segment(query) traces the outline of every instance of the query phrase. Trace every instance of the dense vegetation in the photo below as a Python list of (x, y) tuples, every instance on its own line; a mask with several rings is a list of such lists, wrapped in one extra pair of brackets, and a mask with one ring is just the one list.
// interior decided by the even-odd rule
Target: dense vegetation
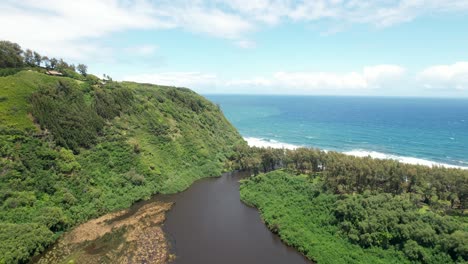
[(31, 49), (23, 50), (17, 43), (13, 43), (9, 41), (0, 40), (0, 76), (5, 76), (14, 74), (23, 69), (28, 68), (33, 68), (37, 71), (46, 72), (46, 70), (58, 70), (62, 75), (78, 79), (82, 79), (87, 76), (87, 66), (83, 64), (79, 64), (76, 66), (73, 64), (69, 64), (62, 59), (52, 58), (40, 55), (38, 52), (30, 50)]
[(0, 263), (23, 263), (54, 241), (60, 233), (79, 223), (108, 212), (128, 207), (135, 201), (147, 198), (154, 193), (170, 193), (185, 190), (194, 180), (204, 177), (221, 175), (226, 157), (232, 156), (234, 144), (242, 143), (241, 137), (224, 117), (218, 107), (189, 89), (123, 82), (114, 82), (109, 78), (102, 80), (90, 74), (75, 72), (56, 77), (44, 74), (46, 69), (39, 64), (25, 68), (16, 68), (21, 60), (24, 67), (26, 56), (25, 51), (4, 53), (0, 48), (1, 57), (20, 56), (20, 60), (7, 60), (2, 66), (8, 66), (12, 73), (0, 79)]
[(463, 170), (402, 164), (396, 161), (353, 157), (338, 153), (302, 148), (290, 150), (250, 148), (242, 146), (237, 148), (236, 156), (232, 160), (233, 165), (253, 170), (255, 174), (283, 167), (283, 169), (251, 177), (241, 183), (241, 200), (259, 209), (265, 222), (273, 232), (277, 232), (284, 241), (319, 263), (447, 263), (468, 261), (468, 223), (466, 215), (468, 188), (468, 171)]
[[(218, 107), (188, 89), (114, 81), (108, 76), (102, 80), (88, 73), (85, 65), (81, 64), (76, 67), (61, 60), (49, 59), (29, 50), (24, 51), (16, 44), (0, 40), (0, 263), (25, 263), (33, 255), (39, 253), (63, 232), (75, 225), (108, 212), (124, 208), (155, 193), (170, 193), (184, 190), (195, 180), (203, 177), (219, 175), (223, 169), (249, 169), (256, 175), (244, 181), (241, 186), (241, 197), (246, 203), (258, 207), (266, 224), (286, 242), (319, 263), (447, 263), (468, 261), (468, 225), (466, 214), (468, 203), (468, 171), (401, 164), (395, 161), (353, 157), (337, 153), (303, 148), (292, 150), (249, 148), (225, 118)], [(52, 69), (63, 74), (58, 77), (43, 74)]]

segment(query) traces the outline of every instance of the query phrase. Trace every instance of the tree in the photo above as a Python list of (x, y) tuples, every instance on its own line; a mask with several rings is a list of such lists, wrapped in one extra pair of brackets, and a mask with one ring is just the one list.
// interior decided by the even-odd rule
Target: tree
[(24, 61), (27, 65), (32, 66), (34, 66), (34, 59), (32, 50), (28, 49), (24, 52)]
[(87, 74), (87, 66), (83, 64), (78, 64), (77, 69), (79, 73), (80, 73), (84, 76), (88, 75)]
[(69, 68), (69, 66), (63, 59), (59, 59), (61, 60), (58, 60), (56, 67), (56, 69), (60, 70), (61, 71), (65, 70), (65, 69)]
[(34, 51), (33, 53), (34, 59), (35, 64), (38, 66), (40, 66), (42, 61), (42, 56), (38, 53)]
[(58, 63), (58, 60), (55, 58), (51, 58), (49, 62), (50, 62), (50, 67), (51, 69), (55, 69)]
[(21, 55), (23, 51), (19, 45), (15, 43), (13, 43), (9, 41), (0, 41), (0, 68), (15, 68), (22, 67), (23, 65), (23, 59)]
[(47, 56), (44, 56), (43, 55), (42, 60), (44, 63), (46, 68), (49, 69), (51, 68), (50, 63), (50, 61), (48, 57)]

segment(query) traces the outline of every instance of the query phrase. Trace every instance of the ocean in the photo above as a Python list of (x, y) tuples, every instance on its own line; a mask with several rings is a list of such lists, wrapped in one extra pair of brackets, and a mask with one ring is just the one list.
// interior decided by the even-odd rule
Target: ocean
[(303, 146), (337, 151), (356, 156), (371, 156), (375, 158), (387, 158), (396, 159), (406, 163), (468, 168), (468, 99), (404, 98), (374, 97), (299, 96), (206, 95), (208, 99), (220, 105), (225, 115), (240, 132), (250, 145), (292, 148)]

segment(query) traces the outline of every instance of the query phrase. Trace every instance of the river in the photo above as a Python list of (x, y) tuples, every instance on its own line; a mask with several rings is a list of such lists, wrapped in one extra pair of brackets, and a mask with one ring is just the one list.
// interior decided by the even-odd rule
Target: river
[(239, 192), (239, 180), (249, 175), (245, 172), (233, 172), (214, 178), (206, 178), (196, 182), (184, 192), (170, 195), (155, 195), (150, 200), (138, 202), (128, 209), (108, 214), (80, 225), (64, 235), (44, 253), (33, 258), (32, 263), (44, 264), (49, 263), (163, 263), (169, 259), (175, 264), (216, 264), (220, 263), (229, 264), (254, 264), (266, 263), (271, 264), (293, 264), (312, 263), (299, 253), (282, 243), (278, 236), (269, 231), (261, 220), (259, 213), (256, 209), (248, 206), (241, 202)]
[[(207, 263), (242, 264), (256, 263), (283, 264), (312, 263), (295, 250), (282, 243), (278, 236), (269, 231), (263, 223), (257, 210), (246, 205), (240, 201), (239, 190), (239, 181), (246, 173), (235, 172), (226, 174), (218, 178), (207, 178), (196, 182), (187, 190), (178, 194), (162, 196), (163, 201), (175, 202), (171, 210), (167, 212), (163, 229), (170, 241), (171, 249), (177, 258), (171, 263), (183, 264), (188, 263)], [(161, 199), (161, 196), (157, 197), (153, 199)]]

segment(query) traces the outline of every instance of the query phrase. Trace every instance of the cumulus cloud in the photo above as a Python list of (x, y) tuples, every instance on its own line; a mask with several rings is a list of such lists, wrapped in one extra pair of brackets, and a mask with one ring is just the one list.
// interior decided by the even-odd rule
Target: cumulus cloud
[(383, 85), (401, 79), (405, 72), (403, 67), (396, 65), (377, 65), (375, 66), (364, 67), (362, 71), (358, 71), (342, 73), (332, 72), (276, 72), (270, 77), (258, 77), (250, 79), (231, 81), (226, 84), (231, 86), (240, 85), (265, 86), (294, 89), (300, 89), (299, 91), (304, 92), (328, 89), (340, 90), (351, 89), (370, 89), (377, 88)]
[(357, 72), (338, 73), (332, 72), (278, 72), (266, 77), (256, 77), (244, 79), (235, 79), (227, 80), (219, 78), (216, 74), (207, 74), (196, 72), (151, 73), (127, 76), (123, 79), (134, 81), (166, 85), (183, 86), (205, 91), (207, 87), (224, 87), (226, 92), (233, 88), (237, 92), (253, 92), (251, 91), (272, 93), (285, 92), (299, 94), (304, 94), (313, 93), (319, 91), (335, 91), (375, 89), (402, 78), (405, 72), (403, 67), (396, 65), (379, 65), (375, 66), (365, 67), (361, 71)]
[(284, 86), (296, 88), (307, 89), (339, 88), (349, 88), (353, 89), (364, 88), (368, 88), (368, 84), (367, 81), (363, 75), (356, 72), (352, 72), (343, 74), (328, 72), (279, 72), (274, 74), (273, 79), (276, 86), (284, 87)]
[[(398, 65), (384, 64), (364, 67), (360, 70), (344, 72), (327, 72), (323, 71), (295, 72), (278, 71), (268, 75), (229, 79), (223, 78), (214, 73), (190, 72), (176, 72), (150, 73), (124, 76), (124, 80), (166, 85), (188, 87), (200, 92), (209, 93), (286, 94), (392, 94), (392, 90), (400, 91), (405, 90), (409, 95), (424, 95), (425, 91), (432, 96), (437, 95), (426, 89), (437, 92), (442, 90), (453, 96), (464, 93), (468, 91), (468, 62), (457, 62), (452, 64), (429, 66), (413, 73), (409, 74), (405, 68)], [(410, 86), (412, 91), (406, 90)]]
[(192, 32), (210, 35), (215, 37), (230, 39), (234, 41), (244, 40), (242, 35), (252, 30), (253, 25), (236, 14), (231, 14), (215, 8), (209, 8), (203, 5), (185, 4), (169, 1), (132, 0), (125, 1), (115, 0), (105, 0), (101, 1), (89, 0), (74, 1), (70, 0), (47, 0), (41, 1), (27, 0), (21, 1), (5, 0), (0, 2), (0, 24), (7, 25), (0, 28), (0, 38), (17, 42), (24, 47), (31, 48), (45, 54), (73, 59), (85, 59), (102, 57), (114, 52), (99, 42), (104, 37), (116, 32), (141, 29), (150, 30), (172, 29), (179, 28)]
[(105, 36), (117, 32), (135, 29), (157, 30), (179, 28), (189, 32), (227, 39), (242, 48), (250, 48), (255, 46), (251, 35), (265, 27), (275, 26), (287, 21), (312, 23), (319, 20), (325, 20), (331, 23), (330, 28), (324, 28), (324, 33), (341, 24), (365, 23), (384, 27), (413, 20), (417, 17), (426, 14), (435, 14), (445, 12), (468, 12), (468, 2), (464, 0), (399, 0), (395, 1), (347, 0), (320, 0), (314, 1), (302, 0), (298, 1), (286, 0), (197, 0), (193, 1), (175, 0), (98, 0), (45, 0), (41, 1), (29, 0), (1, 0), (0, 5), (0, 24), (7, 25), (0, 28), (0, 38), (18, 42), (25, 47), (32, 48), (46, 54), (71, 58), (93, 58), (110, 55), (113, 51), (98, 42)]
[(406, 22), (413, 20), (417, 17), (428, 13), (432, 14), (444, 12), (459, 12), (468, 10), (468, 2), (465, 0), (399, 0), (393, 1), (377, 0), (320, 0), (314, 1), (302, 0), (298, 1), (270, 0), (219, 0), (216, 2), (223, 2), (233, 10), (254, 20), (271, 24), (277, 24), (284, 20), (301, 21), (313, 21), (324, 19), (348, 23), (366, 23), (384, 27)]
[(393, 80), (398, 79), (404, 74), (406, 70), (401, 66), (396, 65), (382, 64), (383, 65), (379, 65), (368, 67), (364, 67), (364, 68), (362, 72), (363, 77), (365, 78), (368, 84), (376, 84), (380, 83), (384, 81), (389, 81)]
[(47, 0), (41, 1), (28, 0), (20, 1), (4, 0), (0, 4), (0, 24), (9, 26), (2, 26), (0, 30), (0, 38), (18, 42), (25, 47), (31, 48), (45, 54), (75, 59), (98, 56), (106, 53), (106, 48), (98, 43), (90, 41), (110, 33), (129, 29), (142, 28), (166, 28), (172, 26), (164, 21), (153, 18), (148, 8), (148, 3), (140, 1), (134, 4), (122, 4), (118, 1), (111, 0), (99, 1), (90, 0), (74, 1)]
[(146, 45), (141, 45), (129, 47), (124, 49), (125, 52), (135, 55), (142, 56), (147, 56), (152, 55), (157, 51), (158, 47), (159, 46), (148, 44), (144, 44)]
[(429, 67), (421, 71), (418, 76), (419, 81), (423, 83), (426, 88), (437, 89), (449, 89), (464, 90), (468, 90), (468, 62), (458, 62), (453, 64), (447, 65), (437, 65)]
[(235, 14), (231, 14), (215, 9), (190, 8), (186, 10), (183, 9), (179, 10), (174, 8), (174, 13), (178, 13), (182, 12), (183, 16), (177, 16), (176, 21), (178, 25), (190, 31), (197, 33), (204, 33), (212, 36), (229, 39), (238, 39), (242, 38), (242, 35), (253, 30), (254, 26), (246, 20)]
[(123, 80), (133, 81), (138, 82), (145, 83), (149, 83), (163, 85), (181, 87), (189, 87), (194, 88), (206, 86), (211, 86), (215, 85), (220, 82), (218, 78), (215, 74), (211, 74), (196, 72), (164, 72), (162, 73), (151, 73), (131, 75), (123, 77)]

